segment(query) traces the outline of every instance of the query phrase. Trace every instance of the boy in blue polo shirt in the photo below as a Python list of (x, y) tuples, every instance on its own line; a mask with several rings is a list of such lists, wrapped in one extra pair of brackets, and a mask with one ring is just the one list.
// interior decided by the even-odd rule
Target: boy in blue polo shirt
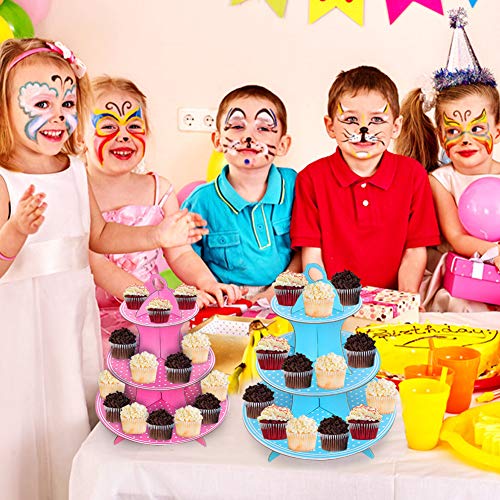
[(286, 133), (287, 125), (286, 110), (282, 100), (263, 86), (249, 85), (234, 90), (225, 96), (219, 107), (216, 120), (217, 131), (211, 135), (215, 149), (223, 153), (228, 164), (214, 181), (198, 187), (182, 205), (206, 218), (210, 233), (193, 246), (219, 281), (249, 287), (249, 296), (271, 298), (273, 294), (272, 284), (278, 274), (285, 270), (300, 271), (300, 257), (294, 256), (290, 246), (289, 234), (296, 173), (293, 169), (275, 167), (273, 163), (275, 157), (286, 155), (292, 140)]

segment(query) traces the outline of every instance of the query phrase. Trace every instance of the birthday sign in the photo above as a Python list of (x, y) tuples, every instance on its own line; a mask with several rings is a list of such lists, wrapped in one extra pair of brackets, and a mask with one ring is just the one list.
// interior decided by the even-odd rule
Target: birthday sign
[[(334, 9), (338, 9), (362, 27), (364, 23), (364, 8), (365, 0), (309, 0), (309, 23), (313, 23)], [(425, 7), (443, 16), (443, 11), (442, 0), (386, 0), (386, 5), (390, 24), (394, 23), (409, 6), (414, 3)], [(264, 0), (279, 17), (284, 17), (288, 0)], [(248, 0), (231, 0), (231, 5), (240, 5)], [(478, 0), (469, 0), (471, 7), (475, 6)]]

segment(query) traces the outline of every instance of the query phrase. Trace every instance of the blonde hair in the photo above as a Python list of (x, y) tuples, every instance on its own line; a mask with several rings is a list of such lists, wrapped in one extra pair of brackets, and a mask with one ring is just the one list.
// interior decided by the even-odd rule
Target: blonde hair
[[(46, 43), (53, 41), (36, 38), (31, 39), (8, 39), (0, 47), (0, 161), (5, 168), (10, 168), (8, 162), (15, 148), (15, 143), (9, 116), (9, 102), (12, 95), (11, 81), (14, 73), (21, 67), (25, 67), (36, 62), (46, 61), (73, 72), (69, 63), (60, 55), (55, 52), (39, 52), (31, 55), (22, 60), (12, 68), (8, 68), (14, 59), (28, 50), (47, 47)], [(84, 128), (89, 116), (90, 84), (88, 76), (84, 75), (81, 79), (76, 78), (77, 99), (76, 106), (78, 123), (74, 132), (65, 143), (61, 151), (65, 154), (78, 155), (84, 150)]]
[(474, 95), (484, 98), (488, 103), (488, 107), (494, 118), (496, 124), (500, 123), (500, 102), (498, 90), (494, 87), (482, 84), (468, 84), (448, 88), (439, 92), (436, 98), (435, 117), (436, 126), (422, 109), (422, 89), (415, 89), (409, 92), (405, 98), (402, 105), (403, 124), (401, 133), (395, 143), (395, 151), (399, 154), (411, 157), (423, 164), (427, 171), (431, 172), (440, 166), (439, 159), (439, 136), (443, 123), (443, 106), (448, 103), (456, 101), (468, 96)]
[(111, 77), (107, 75), (103, 75), (93, 79), (91, 84), (95, 99), (99, 97), (109, 90), (118, 90), (133, 96), (141, 105), (143, 117), (146, 127), (146, 133), (149, 134), (149, 122), (147, 110), (147, 99), (145, 94), (130, 80), (119, 77)]

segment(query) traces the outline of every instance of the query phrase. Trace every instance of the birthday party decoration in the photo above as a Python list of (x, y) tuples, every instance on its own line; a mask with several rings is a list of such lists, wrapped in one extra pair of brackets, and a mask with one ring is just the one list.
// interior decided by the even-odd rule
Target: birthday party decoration
[(40, 22), (45, 19), (50, 9), (51, 0), (17, 0), (17, 4), (23, 8), (29, 16), (33, 24), (36, 25)]
[(11, 0), (3, 0), (0, 4), (0, 17), (6, 21), (12, 33), (14, 38), (32, 38), (34, 35), (34, 30), (32, 22), (30, 18), (23, 8)]
[(468, 186), (460, 198), (458, 205), (458, 210), (460, 221), (469, 234), (481, 239), (493, 242), (500, 240), (500, 179), (495, 177), (485, 177), (475, 181)]
[(442, 0), (386, 0), (387, 8), (388, 11), (390, 24), (391, 24), (408, 8), (410, 4), (417, 3), (442, 15), (443, 13)]
[(6, 40), (14, 37), (12, 30), (10, 28), (9, 24), (1, 16), (0, 19), (0, 43), (1, 43)]
[(309, 23), (313, 23), (336, 7), (358, 24), (363, 26), (364, 8), (364, 0), (310, 0), (309, 7)]
[[(266, 0), (267, 3), (279, 17), (283, 17), (285, 12), (286, 6), (288, 0)], [(247, 0), (231, 0), (231, 5), (237, 5), (241, 4)]]
[(476, 4), (478, 0), (469, 0), (471, 5), (471, 7), (475, 7)]

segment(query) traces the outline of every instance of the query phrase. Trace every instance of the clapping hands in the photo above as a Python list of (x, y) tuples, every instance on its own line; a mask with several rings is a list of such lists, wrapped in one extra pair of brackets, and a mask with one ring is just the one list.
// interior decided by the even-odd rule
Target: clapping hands
[(186, 209), (183, 209), (170, 215), (166, 216), (162, 222), (157, 226), (158, 230), (158, 236), (161, 248), (170, 248), (188, 244), (190, 245), (198, 241), (209, 232), (205, 227), (207, 223), (199, 214), (190, 212)]

